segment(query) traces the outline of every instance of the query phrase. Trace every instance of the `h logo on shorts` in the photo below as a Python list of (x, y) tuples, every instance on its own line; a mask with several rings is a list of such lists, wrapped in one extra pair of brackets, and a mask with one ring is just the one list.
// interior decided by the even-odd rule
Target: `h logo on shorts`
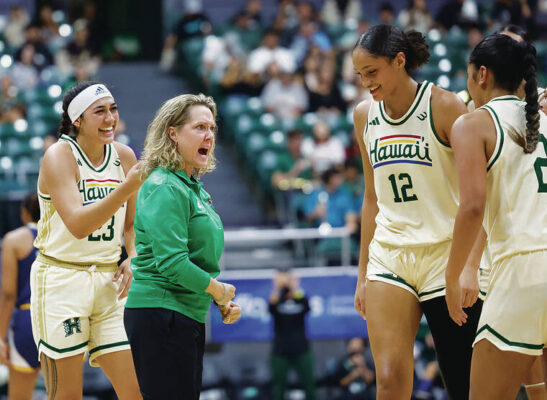
[(74, 331), (75, 329), (76, 333), (81, 333), (81, 325), (79, 317), (76, 317), (71, 320), (72, 319), (68, 319), (63, 322), (63, 324), (65, 332), (65, 337), (71, 336), (71, 335), (75, 333)]

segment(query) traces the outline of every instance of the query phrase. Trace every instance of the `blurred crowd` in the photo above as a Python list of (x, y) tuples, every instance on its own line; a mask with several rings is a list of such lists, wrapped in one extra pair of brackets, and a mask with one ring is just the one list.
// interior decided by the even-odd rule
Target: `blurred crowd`
[[(223, 26), (213, 26), (199, 0), (186, 2), (186, 10), (165, 41), (160, 65), (164, 70), (181, 74), (186, 81), (195, 82), (196, 90), (204, 90), (219, 99), (222, 122), (221, 134), (235, 148), (242, 166), (279, 226), (318, 227), (324, 224), (333, 227), (347, 227), (355, 236), (352, 246), (356, 258), (362, 196), (364, 189), (360, 151), (352, 130), (352, 111), (356, 104), (370, 96), (368, 90), (362, 87), (352, 65), (351, 54), (358, 37), (372, 25), (379, 23), (396, 24), (405, 30), (415, 29), (425, 34), (430, 46), (430, 62), (415, 77), (420, 80), (426, 79), (455, 92), (466, 89), (466, 65), (470, 50), (487, 34), (509, 23), (524, 26), (532, 37), (537, 33), (535, 16), (541, 4), (533, 0), (479, 2), (475, 0), (447, 0), (431, 15), (427, 0), (409, 0), (406, 6), (398, 12), (390, 1), (378, 2), (377, 13), (365, 14), (360, 0), (326, 0), (322, 2), (303, 0), (279, 0), (276, 14), (272, 21), (262, 20), (262, 0), (250, 0)], [(339, 252), (340, 244), (329, 240), (322, 242), (319, 251), (327, 256)], [(545, 42), (536, 42), (541, 67), (545, 70)], [(543, 72), (539, 81), (546, 80)]]
[[(11, 7), (8, 15), (0, 15), (0, 192), (5, 194), (22, 192), (35, 189), (39, 163), (44, 151), (56, 140), (61, 112), (62, 92), (67, 88), (78, 82), (94, 79), (102, 62), (101, 51), (102, 40), (101, 31), (97, 24), (97, 11), (95, 3), (90, 1), (84, 3), (71, 18), (63, 11), (54, 9), (47, 3), (37, 8), (35, 15), (29, 15), (27, 9), (15, 3)], [(128, 142), (127, 136), (123, 135), (123, 120), (118, 131), (120, 140)]]

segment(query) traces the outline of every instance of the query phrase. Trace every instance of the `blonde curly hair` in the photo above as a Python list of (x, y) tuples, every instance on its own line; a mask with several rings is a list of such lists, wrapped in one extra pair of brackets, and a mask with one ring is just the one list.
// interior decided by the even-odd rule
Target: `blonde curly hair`
[[(200, 93), (199, 95), (188, 94), (184, 94), (170, 99), (163, 103), (148, 128), (143, 152), (141, 157), (140, 166), (140, 171), (142, 179), (146, 179), (153, 170), (158, 167), (175, 170), (184, 168), (185, 163), (182, 157), (177, 150), (176, 144), (170, 137), (168, 131), (168, 127), (180, 128), (188, 122), (190, 107), (197, 105), (202, 105), (208, 108), (212, 112), (214, 121), (216, 120), (217, 112), (217, 108), (213, 98)], [(213, 171), (216, 166), (216, 160), (214, 156), (214, 140), (213, 145), (210, 151), (206, 167), (194, 170), (194, 176), (200, 177), (209, 172)]]

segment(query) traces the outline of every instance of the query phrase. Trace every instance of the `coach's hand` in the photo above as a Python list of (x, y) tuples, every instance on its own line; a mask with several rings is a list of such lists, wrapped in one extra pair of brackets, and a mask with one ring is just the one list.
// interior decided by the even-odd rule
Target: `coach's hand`
[(223, 323), (226, 324), (232, 324), (240, 318), (241, 314), (241, 307), (237, 304), (231, 301), (225, 306), (220, 305), (218, 306), (220, 314), (221, 314)]
[(130, 265), (130, 259), (128, 258), (122, 262), (118, 268), (112, 280), (115, 284), (121, 277), (121, 281), (119, 285), (117, 290), (118, 298), (122, 299), (128, 296), (128, 291), (131, 285), (132, 279), (132, 273)]
[(477, 268), (470, 265), (466, 264), (460, 276), (459, 281), (462, 291), (462, 307), (466, 308), (470, 307), (474, 305), (478, 298), (479, 292), (479, 283), (477, 271)]
[(358, 278), (355, 294), (354, 302), (354, 306), (356, 310), (363, 319), (366, 319), (365, 306), (366, 279)]
[(461, 326), (467, 322), (467, 314), (463, 311), (462, 306), (462, 289), (459, 280), (451, 281), (447, 280), (446, 293), (446, 301), (450, 317), (457, 325)]

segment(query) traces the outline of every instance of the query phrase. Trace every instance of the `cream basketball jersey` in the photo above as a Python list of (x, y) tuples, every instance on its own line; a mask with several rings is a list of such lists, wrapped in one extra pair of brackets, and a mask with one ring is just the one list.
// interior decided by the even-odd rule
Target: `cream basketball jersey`
[(481, 108), (489, 112), (496, 128), (497, 140), (495, 150), (488, 162), (487, 187), (487, 202), (484, 225), (487, 233), (492, 260), (495, 264), (504, 258), (514, 254), (547, 249), (547, 118), (540, 110), (540, 134), (536, 150), (529, 154), (525, 154), (522, 147), (512, 140), (511, 136), (526, 136), (525, 103), (515, 96), (502, 96), (493, 99)]
[[(41, 214), (38, 224), (38, 235), (34, 244), (42, 254), (66, 262), (90, 264), (101, 263), (117, 263), (121, 253), (121, 239), (124, 227), (126, 205), (122, 206), (104, 225), (84, 239), (76, 239), (66, 227), (56, 210), (50, 197), (39, 192), (40, 210)], [(126, 178), (117, 152), (113, 144), (106, 145), (104, 162), (99, 167), (94, 167), (76, 141), (64, 134), (60, 139), (69, 143), (78, 166), (80, 178), (78, 185), (84, 207), (105, 197), (112, 191)]]
[(396, 120), (391, 119), (385, 110), (383, 102), (371, 102), (364, 138), (370, 162), (374, 171), (374, 184), (378, 202), (379, 211), (376, 220), (377, 225), (374, 237), (378, 242), (395, 246), (423, 246), (450, 240), (452, 236), (453, 226), (458, 205), (457, 175), (452, 151), (448, 144), (442, 142), (435, 131), (430, 103), (432, 83), (424, 81), (418, 91), (413, 103), (405, 115)]

